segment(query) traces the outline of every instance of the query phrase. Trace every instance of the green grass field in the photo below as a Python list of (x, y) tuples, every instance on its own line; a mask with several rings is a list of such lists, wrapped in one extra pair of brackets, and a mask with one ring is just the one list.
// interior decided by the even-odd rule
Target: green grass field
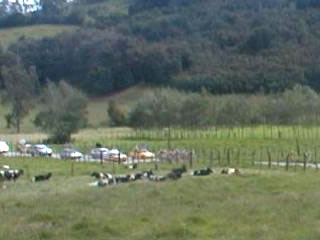
[[(294, 155), (290, 161), (294, 163), (307, 161), (314, 164), (319, 163), (320, 149), (319, 141), (320, 137), (320, 127), (286, 126), (255, 126), (243, 128), (214, 128), (198, 130), (176, 129), (171, 130), (171, 137), (169, 142), (166, 129), (152, 130), (136, 130), (129, 128), (94, 128), (82, 130), (78, 133), (72, 136), (72, 143), (65, 145), (51, 145), (56, 153), (66, 146), (72, 146), (86, 154), (99, 143), (109, 148), (118, 148), (126, 153), (130, 153), (138, 144), (147, 144), (150, 150), (157, 153), (160, 150), (169, 148), (180, 149), (184, 149), (188, 151), (194, 151), (193, 159), (195, 166), (220, 166), (251, 167), (257, 162), (263, 162), (267, 161), (280, 162), (286, 161), (289, 154), (293, 153)], [(32, 143), (38, 143), (43, 141), (47, 138), (46, 134), (40, 133), (18, 134), (7, 134), (1, 133), (0, 138), (7, 141), (10, 145), (10, 147), (13, 151), (18, 141), (23, 138)], [(309, 156), (306, 160), (305, 153)]]
[[(319, 178), (320, 172), (316, 169), (308, 169), (304, 170), (300, 167), (290, 167), (288, 171), (281, 167), (252, 165), (252, 161), (266, 161), (270, 157), (275, 161), (282, 161), (291, 150), (295, 151), (298, 160), (303, 160), (303, 151), (311, 151), (311, 162), (318, 162), (320, 127), (276, 126), (259, 126), (242, 128), (214, 128), (203, 130), (194, 130), (176, 129), (172, 130), (171, 147), (197, 150), (192, 169), (210, 166), (217, 171), (209, 177), (193, 177), (187, 174), (179, 181), (168, 181), (159, 183), (144, 181), (100, 188), (88, 186), (94, 180), (89, 176), (92, 171), (101, 171), (122, 174), (132, 172), (122, 165), (114, 164), (81, 163), (45, 158), (0, 158), (0, 166), (7, 163), (13, 168), (23, 168), (26, 174), (15, 183), (9, 183), (6, 188), (0, 188), (0, 235), (0, 239), (16, 240), (53, 239), (114, 239), (165, 239), (241, 239), (247, 240), (266, 239), (318, 239), (320, 235), (320, 208), (317, 203), (320, 199)], [(84, 152), (88, 152), (98, 142), (109, 147), (118, 147), (129, 152), (136, 144), (146, 143), (155, 151), (167, 147), (168, 141), (165, 130), (136, 131), (129, 128), (95, 128), (83, 130), (73, 136), (74, 140), (72, 145)], [(21, 138), (36, 142), (46, 139), (46, 135), (37, 133), (28, 134), (2, 134), (1, 138), (8, 140), (12, 147)], [(223, 166), (236, 166), (241, 168), (242, 176), (224, 176), (218, 173)], [(171, 164), (164, 162), (158, 164), (157, 174), (165, 174), (171, 169), (179, 166), (183, 163), (175, 161)], [(54, 177), (48, 182), (34, 183), (30, 181), (32, 176), (52, 171)], [(139, 164), (138, 171), (155, 168), (155, 164)], [(64, 146), (53, 146), (57, 151)]]
[[(74, 163), (73, 177), (71, 174), (71, 163), (67, 161), (58, 161), (47, 159), (11, 159), (1, 158), (0, 164), (9, 164), (13, 167), (25, 169), (26, 174), (15, 183), (10, 183), (6, 189), (0, 189), (0, 238), (9, 240), (62, 239), (94, 239), (98, 240), (113, 239), (221, 239), (254, 240), (258, 239), (287, 240), (316, 239), (320, 238), (319, 173), (315, 171), (301, 172), (274, 170), (242, 169), (243, 176), (224, 176), (217, 173), (206, 177), (198, 177), (184, 176), (181, 180), (158, 183), (144, 181), (100, 188), (87, 186), (93, 180), (88, 175), (95, 170), (112, 171), (112, 165), (82, 164)], [(32, 175), (52, 171), (54, 176), (49, 182), (34, 183), (30, 181)], [(123, 168), (117, 168), (117, 173), (124, 173), (128, 171)], [(166, 172), (163, 167), (159, 173)]]
[(24, 37), (38, 39), (45, 37), (49, 37), (54, 36), (59, 33), (67, 31), (73, 31), (78, 28), (76, 26), (62, 25), (54, 25), (44, 24), (42, 25), (37, 25), (22, 27), (8, 28), (4, 29), (0, 29), (0, 42), (2, 46), (6, 48), (7, 47), (11, 44), (17, 41), (20, 37)]

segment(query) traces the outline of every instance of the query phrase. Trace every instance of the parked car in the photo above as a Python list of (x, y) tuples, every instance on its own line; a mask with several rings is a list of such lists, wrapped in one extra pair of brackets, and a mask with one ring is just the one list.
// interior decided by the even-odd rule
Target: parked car
[(27, 149), (27, 153), (29, 153), (33, 156), (51, 156), (53, 151), (52, 150), (51, 148), (43, 144), (36, 144), (31, 146)]
[(90, 154), (93, 159), (101, 159), (101, 155), (102, 153), (102, 158), (104, 159), (108, 159), (109, 157), (109, 150), (108, 148), (104, 148), (100, 147), (102, 148), (95, 148), (91, 150)]
[(119, 161), (119, 157), (120, 157), (120, 161), (126, 161), (127, 159), (127, 155), (121, 152), (117, 149), (112, 149), (109, 151), (109, 155), (108, 160), (115, 161)]
[(135, 154), (135, 158), (140, 159), (150, 159), (155, 158), (155, 154), (147, 150), (139, 150), (141, 151), (136, 151)]
[(9, 147), (7, 143), (4, 141), (0, 141), (0, 154), (3, 154), (8, 152), (9, 151)]
[(63, 159), (79, 159), (83, 157), (83, 154), (80, 152), (74, 149), (69, 148), (65, 148), (60, 154), (60, 158)]

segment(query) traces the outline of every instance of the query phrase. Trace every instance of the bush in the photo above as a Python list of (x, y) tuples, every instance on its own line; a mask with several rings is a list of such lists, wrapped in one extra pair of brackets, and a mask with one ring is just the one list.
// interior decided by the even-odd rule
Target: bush
[(127, 113), (123, 106), (117, 103), (113, 100), (110, 100), (109, 103), (108, 114), (111, 121), (111, 125), (114, 126), (125, 126), (127, 123), (127, 117), (128, 119)]
[(49, 82), (45, 95), (45, 110), (41, 111), (36, 117), (34, 122), (36, 126), (40, 127), (40, 128), (49, 133), (49, 141), (60, 144), (63, 143), (70, 142), (72, 133), (76, 133), (80, 129), (86, 126), (87, 121), (86, 117), (86, 113), (87, 99), (79, 90), (75, 89), (63, 81), (56, 84)]

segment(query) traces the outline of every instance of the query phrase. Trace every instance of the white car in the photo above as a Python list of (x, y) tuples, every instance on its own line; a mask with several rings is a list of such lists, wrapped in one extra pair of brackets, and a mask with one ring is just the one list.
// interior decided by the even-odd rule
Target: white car
[(108, 159), (114, 161), (118, 161), (120, 157), (120, 161), (126, 161), (127, 159), (127, 155), (123, 153), (122, 153), (117, 149), (112, 149), (109, 151), (109, 155)]
[(60, 158), (63, 159), (79, 159), (83, 157), (83, 154), (80, 152), (74, 149), (69, 148), (65, 148), (60, 154)]
[(37, 144), (33, 145), (29, 148), (27, 149), (27, 153), (29, 153), (33, 156), (51, 156), (53, 151), (52, 150), (51, 148), (43, 144)]
[(9, 151), (9, 147), (7, 143), (4, 141), (0, 141), (0, 154), (7, 153)]
[(109, 149), (107, 148), (95, 148), (91, 150), (91, 154), (90, 152), (92, 158), (95, 159), (101, 159), (101, 155), (102, 153), (102, 158), (104, 159), (108, 159), (109, 157)]

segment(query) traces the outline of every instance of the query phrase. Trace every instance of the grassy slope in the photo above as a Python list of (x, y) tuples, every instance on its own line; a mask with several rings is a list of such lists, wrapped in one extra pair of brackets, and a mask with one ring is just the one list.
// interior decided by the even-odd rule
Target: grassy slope
[(106, 16), (109, 15), (114, 14), (123, 15), (127, 15), (128, 13), (128, 9), (130, 4), (130, 0), (110, 0), (100, 3), (96, 3), (86, 4), (79, 6), (78, 7), (82, 9), (85, 12), (95, 11), (99, 13), (98, 15)]
[[(262, 170), (245, 170), (245, 174), (240, 177), (229, 177), (216, 174), (208, 177), (194, 178), (187, 176), (176, 182), (155, 183), (145, 182), (140, 182), (104, 188), (96, 188), (86, 185), (93, 180), (88, 175), (91, 171), (100, 169), (100, 165), (76, 164), (74, 170), (75, 177), (70, 176), (70, 162), (39, 159), (35, 160), (1, 159), (0, 164), (8, 163), (12, 166), (27, 169), (27, 174), (15, 184), (9, 184), (8, 189), (1, 189), (0, 207), (0, 238), (9, 240), (48, 239), (98, 239), (222, 239), (253, 240), (282, 239), (318, 239), (320, 235), (319, 178), (318, 173), (310, 171), (307, 175), (301, 172), (266, 171)], [(52, 171), (54, 175), (52, 181), (35, 184), (31, 183), (29, 179), (35, 173)], [(104, 171), (111, 171), (112, 166), (104, 166)], [(125, 172), (124, 168), (116, 171)]]
[[(115, 94), (108, 96), (96, 98), (91, 98), (87, 107), (89, 126), (95, 128), (108, 125), (108, 116), (107, 112), (108, 106), (108, 100), (113, 99), (119, 103), (124, 104), (128, 110), (142, 97), (146, 94), (153, 90), (151, 88), (142, 86), (135, 86)], [(37, 107), (33, 109), (30, 113), (24, 120), (22, 126), (22, 132), (27, 133), (33, 132), (37, 132), (37, 130), (33, 124), (33, 120), (38, 111), (41, 106), (38, 105)], [(5, 120), (3, 116), (9, 111), (9, 105), (0, 104), (0, 130), (4, 133), (14, 133), (14, 129), (6, 130), (6, 124)]]
[(73, 26), (63, 25), (50, 25), (44, 24), (42, 25), (37, 25), (22, 27), (9, 28), (5, 29), (0, 29), (0, 42), (2, 46), (6, 47), (10, 44), (18, 40), (19, 38), (23, 36), (31, 38), (36, 38), (49, 37), (65, 31), (72, 31), (76, 29), (78, 27)]
[(157, 88), (152, 88), (141, 86), (135, 86), (109, 96), (97, 98), (92, 98), (89, 103), (88, 108), (88, 116), (89, 124), (94, 127), (108, 124), (108, 116), (107, 112), (108, 106), (108, 101), (112, 99), (118, 103), (124, 105), (128, 111), (133, 107), (135, 103), (145, 95), (156, 89)]

